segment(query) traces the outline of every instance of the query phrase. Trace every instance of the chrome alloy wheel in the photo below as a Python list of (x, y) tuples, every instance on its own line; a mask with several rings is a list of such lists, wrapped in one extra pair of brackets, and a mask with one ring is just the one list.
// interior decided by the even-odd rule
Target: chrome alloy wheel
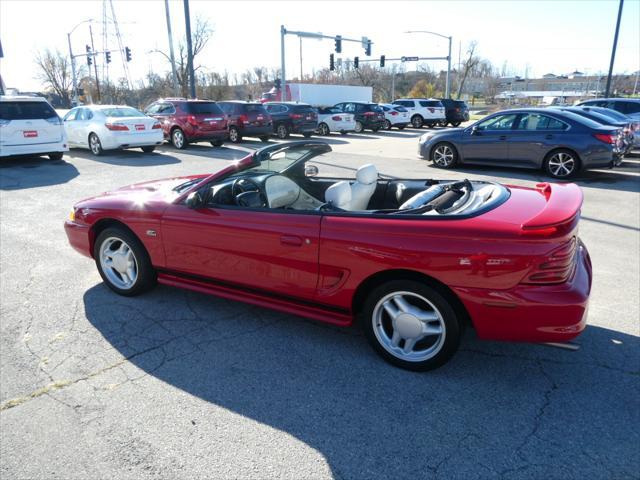
[(92, 134), (89, 139), (90, 147), (91, 150), (94, 155), (100, 155), (102, 151), (102, 149), (100, 141), (97, 135), (96, 134)]
[(437, 166), (444, 167), (448, 167), (452, 165), (454, 158), (454, 153), (451, 147), (447, 145), (440, 145), (433, 151), (433, 161)]
[(109, 237), (102, 242), (100, 249), (100, 261), (103, 272), (111, 283), (118, 288), (125, 290), (132, 288), (138, 277), (138, 265), (133, 251), (128, 244), (121, 239), (116, 237)]
[(229, 131), (229, 135), (230, 139), (233, 143), (237, 143), (239, 140), (239, 133), (237, 129), (235, 128), (231, 128)]
[(571, 175), (574, 171), (576, 167), (576, 163), (574, 157), (568, 153), (564, 152), (558, 152), (551, 156), (548, 162), (548, 166), (549, 170), (553, 176), (558, 177), (565, 177)]
[(382, 347), (392, 355), (402, 360), (410, 362), (421, 362), (432, 358), (442, 349), (445, 340), (446, 330), (442, 315), (434, 305), (421, 295), (406, 291), (397, 291), (384, 296), (376, 305), (373, 311), (372, 319), (375, 336)]
[(179, 129), (175, 129), (172, 135), (172, 137), (173, 143), (176, 148), (180, 149), (183, 147), (184, 143), (184, 136), (183, 132)]

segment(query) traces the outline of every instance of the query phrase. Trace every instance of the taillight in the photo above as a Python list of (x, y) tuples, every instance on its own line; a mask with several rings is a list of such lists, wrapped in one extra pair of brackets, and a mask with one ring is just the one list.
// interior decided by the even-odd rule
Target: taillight
[(377, 114), (374, 112), (366, 112), (365, 111), (364, 116), (373, 116)]
[(128, 131), (129, 129), (127, 126), (121, 123), (106, 123), (105, 125), (107, 129), (111, 130), (112, 131)]
[(389, 111), (390, 115), (395, 116), (399, 114), (395, 111), (391, 111), (390, 113)]
[(331, 120), (338, 121), (342, 121), (342, 117), (337, 115), (330, 117), (333, 119)]
[(616, 142), (616, 135), (612, 134), (602, 134), (596, 133), (598, 134), (593, 134), (594, 137), (600, 141), (609, 144), (615, 144)]
[(526, 284), (554, 284), (567, 282), (573, 272), (575, 265), (575, 258), (577, 250), (577, 242), (574, 236), (570, 241), (553, 251), (534, 266), (532, 270), (522, 282)]
[(249, 120), (247, 115), (245, 114), (240, 114), (238, 118), (239, 123), (242, 124), (246, 122), (247, 123), (249, 123)]
[(290, 113), (289, 116), (292, 119), (299, 119), (303, 118), (303, 115), (294, 113)]
[(187, 122), (192, 125), (195, 126), (199, 125), (198, 124), (197, 120), (195, 116), (196, 115), (188, 115), (187, 118)]
[(162, 128), (160, 123), (159, 122), (155, 122), (152, 127), (152, 129), (160, 129)]
[(431, 107), (428, 107), (428, 109), (430, 113), (434, 113), (435, 112), (435, 108)]
[(456, 112), (460, 112), (462, 110), (458, 107), (456, 107), (455, 110)]

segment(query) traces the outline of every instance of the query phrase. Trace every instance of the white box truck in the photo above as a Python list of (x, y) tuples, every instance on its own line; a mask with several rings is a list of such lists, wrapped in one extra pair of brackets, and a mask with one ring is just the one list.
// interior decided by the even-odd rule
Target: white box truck
[[(328, 107), (343, 102), (372, 102), (372, 87), (364, 86), (334, 85), (292, 83), (287, 83), (286, 88), (287, 92), (286, 97), (286, 101), (291, 101), (309, 104), (315, 107)], [(277, 101), (281, 101), (281, 90), (275, 87), (268, 92), (262, 94), (261, 102)]]

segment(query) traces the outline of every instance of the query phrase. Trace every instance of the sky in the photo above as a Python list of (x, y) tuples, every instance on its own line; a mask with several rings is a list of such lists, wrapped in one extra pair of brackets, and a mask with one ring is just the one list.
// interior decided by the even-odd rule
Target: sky
[[(358, 39), (365, 36), (373, 41), (372, 58), (411, 56), (447, 56), (448, 40), (427, 34), (406, 34), (407, 30), (427, 30), (453, 37), (452, 65), (456, 65), (471, 41), (477, 42), (477, 53), (500, 67), (506, 64), (511, 73), (532, 78), (548, 73), (562, 74), (578, 70), (591, 74), (608, 71), (619, 0), (504, 0), (394, 1), (390, 0), (344, 1), (246, 1), (190, 0), (192, 26), (197, 15), (208, 19), (215, 30), (209, 44), (197, 60), (209, 71), (239, 73), (257, 66), (280, 67), (280, 26), (284, 25), (288, 30), (307, 31)], [(96, 50), (102, 50), (103, 0), (0, 0), (0, 38), (4, 52), (0, 70), (6, 86), (26, 91), (43, 89), (34, 60), (36, 53), (48, 48), (68, 54), (67, 34), (79, 23), (90, 18), (97, 20), (92, 25)], [(134, 83), (150, 72), (162, 73), (170, 69), (166, 60), (153, 50), (169, 51), (163, 0), (112, 0), (125, 47), (131, 47), (133, 59), (128, 65)], [(625, 0), (614, 72), (631, 73), (640, 69), (640, 0)], [(334, 42), (330, 40), (303, 39), (302, 44), (302, 67), (305, 74), (328, 66), (329, 54), (334, 52)], [(288, 78), (300, 75), (300, 44), (297, 37), (286, 36), (286, 70)], [(184, 8), (182, 0), (169, 0), (174, 42), (184, 41)], [(90, 41), (88, 22), (76, 27), (71, 36), (74, 54), (82, 52)], [(360, 44), (344, 42), (342, 58), (364, 57), (364, 50)], [(110, 79), (122, 77), (123, 68), (119, 54), (112, 53)], [(118, 50), (114, 27), (109, 25), (107, 46), (112, 52)], [(433, 69), (446, 69), (446, 61), (428, 62)], [(403, 65), (408, 70), (415, 69), (415, 62)]]

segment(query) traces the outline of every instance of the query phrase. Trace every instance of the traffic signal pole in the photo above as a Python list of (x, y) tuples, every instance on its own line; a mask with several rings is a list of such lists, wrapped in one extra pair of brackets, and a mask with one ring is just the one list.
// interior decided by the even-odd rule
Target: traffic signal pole
[[(93, 61), (94, 71), (96, 80), (96, 84), (98, 101), (99, 103), (101, 100), (100, 87), (97, 70), (97, 64), (96, 60), (97, 60), (96, 56), (94, 54)], [(91, 46), (92, 52), (95, 52), (94, 41), (91, 24), (90, 23), (89, 27), (91, 42)]]

